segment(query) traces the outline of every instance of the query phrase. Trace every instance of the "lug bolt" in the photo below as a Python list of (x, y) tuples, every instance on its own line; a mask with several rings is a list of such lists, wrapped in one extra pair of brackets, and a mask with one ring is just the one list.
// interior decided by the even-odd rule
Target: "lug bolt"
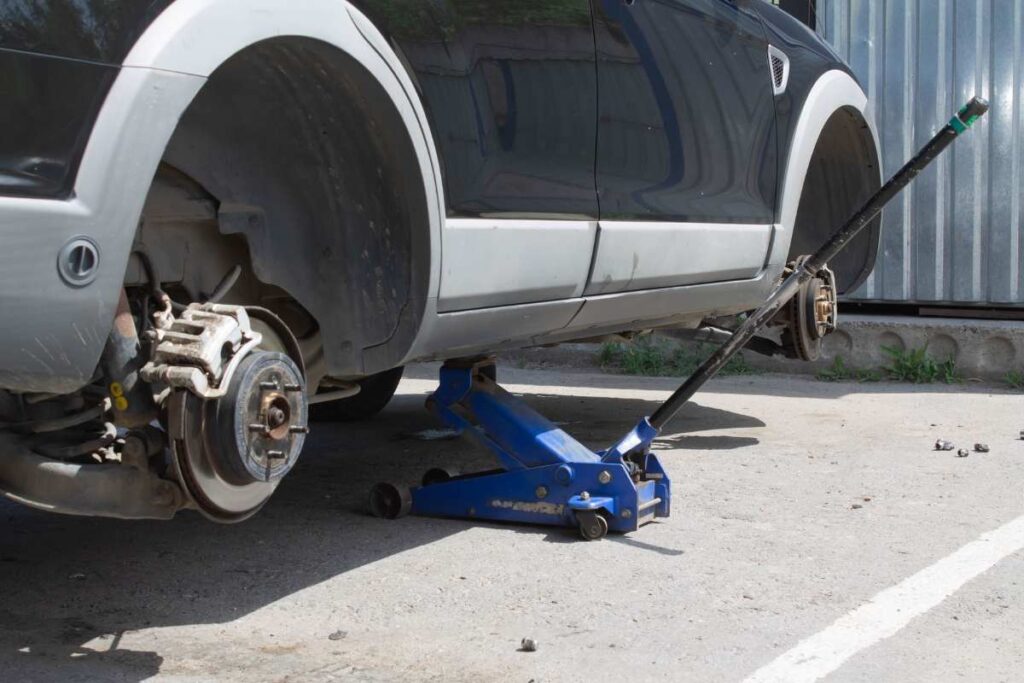
[(285, 452), (278, 450), (271, 450), (267, 451), (267, 455), (268, 459), (273, 460), (279, 460), (285, 458)]
[(297, 392), (302, 391), (302, 386), (299, 384), (285, 384), (283, 389), (287, 392)]
[(298, 425), (293, 425), (288, 429), (292, 433), (298, 433), (307, 434), (310, 430), (308, 426)]
[(270, 381), (266, 381), (260, 382), (259, 387), (264, 390), (276, 390), (280, 387), (278, 383), (275, 379)]

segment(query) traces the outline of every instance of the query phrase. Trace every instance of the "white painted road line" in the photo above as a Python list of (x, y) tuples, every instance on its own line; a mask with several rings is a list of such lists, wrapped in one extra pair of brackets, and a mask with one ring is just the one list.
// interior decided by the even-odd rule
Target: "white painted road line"
[(836, 670), (852, 656), (897, 633), (916, 617), (938, 605), (964, 585), (1010, 555), (1024, 549), (1024, 515), (964, 546), (952, 554), (878, 594), (868, 602), (839, 619), (826, 629), (802, 641), (793, 648), (745, 679), (745, 683), (761, 683), (776, 682), (795, 683), (816, 681)]

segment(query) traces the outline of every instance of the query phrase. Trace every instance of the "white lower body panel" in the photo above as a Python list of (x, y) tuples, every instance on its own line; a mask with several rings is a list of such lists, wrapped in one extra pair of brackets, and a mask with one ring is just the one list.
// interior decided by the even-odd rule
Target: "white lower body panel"
[(488, 309), (437, 314), (427, 320), (417, 344), (405, 362), (463, 356), (503, 349), (556, 343), (603, 334), (677, 324), (695, 325), (705, 318), (741, 312), (755, 308), (766, 298), (778, 275), (775, 271), (763, 270), (755, 279), (665, 288), (651, 291), (628, 292), (541, 303), (520, 304)]
[(568, 299), (580, 296), (586, 283), (597, 230), (597, 221), (582, 220), (448, 219), (442, 235), (443, 256), (438, 311), (448, 312), (524, 303)]
[(691, 284), (749, 279), (755, 277), (764, 267), (772, 239), (773, 225), (607, 221), (599, 222), (598, 243), (592, 270), (585, 294), (594, 295), (670, 287)]

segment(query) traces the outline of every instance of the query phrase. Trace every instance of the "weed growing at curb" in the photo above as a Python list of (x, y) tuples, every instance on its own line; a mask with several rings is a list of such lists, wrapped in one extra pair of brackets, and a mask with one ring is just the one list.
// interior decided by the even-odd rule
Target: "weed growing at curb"
[[(626, 374), (648, 376), (688, 376), (715, 350), (702, 344), (694, 346), (671, 342), (649, 335), (645, 335), (629, 342), (621, 343), (606, 342), (602, 345), (598, 354), (598, 363), (602, 369), (618, 371)], [(740, 354), (729, 361), (718, 374), (723, 375), (743, 375), (752, 374), (756, 372)]]
[(1024, 390), (1024, 371), (1011, 370), (1007, 372), (1004, 378), (1004, 381), (1010, 388), (1018, 390)]
[[(601, 369), (633, 375), (650, 376), (689, 376), (715, 349), (702, 344), (682, 344), (651, 335), (644, 335), (628, 342), (607, 342), (602, 345), (596, 358)], [(831, 366), (816, 373), (817, 380), (830, 382), (878, 382), (884, 379), (921, 384), (935, 383), (956, 384), (964, 381), (957, 371), (955, 359), (939, 360), (928, 354), (927, 347), (905, 350), (891, 346), (882, 346), (882, 350), (890, 359), (890, 364), (885, 368), (864, 370), (848, 366), (841, 356), (836, 356)], [(757, 372), (740, 353), (728, 362), (718, 374), (725, 375), (749, 375)], [(1012, 371), (1005, 376), (1005, 383), (1014, 389), (1024, 389), (1024, 372)]]
[(876, 370), (865, 370), (849, 367), (845, 363), (841, 356), (836, 356), (831, 367), (820, 370), (815, 377), (821, 381), (834, 382), (850, 381), (861, 382), (875, 382), (879, 381), (883, 378), (881, 373)]
[[(716, 347), (709, 347), (702, 343), (695, 346), (678, 345), (672, 356), (672, 363), (677, 376), (689, 376), (715, 351)], [(741, 352), (728, 361), (718, 374), (724, 376), (729, 376), (757, 374), (758, 370), (750, 365)]]
[(951, 357), (944, 361), (938, 361), (927, 353), (927, 346), (916, 349), (905, 350), (891, 346), (881, 346), (882, 350), (891, 358), (891, 365), (884, 369), (892, 380), (916, 383), (932, 383), (936, 381), (941, 381), (947, 384), (961, 383), (962, 379), (956, 371), (955, 360)]

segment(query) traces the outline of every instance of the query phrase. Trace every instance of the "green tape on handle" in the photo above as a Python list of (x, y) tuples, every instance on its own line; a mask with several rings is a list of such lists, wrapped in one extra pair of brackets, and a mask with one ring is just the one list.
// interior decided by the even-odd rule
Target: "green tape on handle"
[(989, 106), (987, 100), (979, 97), (974, 97), (963, 107), (958, 112), (948, 123), (958, 135), (966, 131), (983, 115), (988, 111)]

